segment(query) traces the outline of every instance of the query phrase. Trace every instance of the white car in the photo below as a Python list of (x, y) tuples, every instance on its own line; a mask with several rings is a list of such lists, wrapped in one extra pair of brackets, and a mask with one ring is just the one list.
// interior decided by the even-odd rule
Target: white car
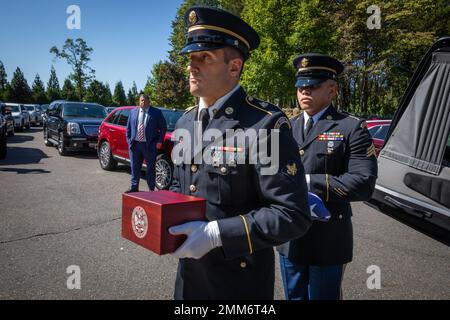
[(7, 107), (11, 110), (12, 115), (14, 118), (14, 126), (20, 131), (24, 131), (22, 130), (26, 127), (28, 130), (31, 126), (30, 115), (28, 111), (23, 105), (14, 103), (5, 103)]

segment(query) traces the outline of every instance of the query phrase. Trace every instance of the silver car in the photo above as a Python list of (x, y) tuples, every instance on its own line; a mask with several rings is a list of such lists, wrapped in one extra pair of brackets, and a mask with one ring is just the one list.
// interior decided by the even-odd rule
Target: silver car
[(19, 131), (23, 131), (24, 127), (25, 128), (29, 129), (31, 125), (30, 116), (30, 115), (26, 108), (22, 104), (12, 103), (5, 103), (5, 104), (11, 111), (12, 115), (14, 118), (14, 125), (18, 130)]
[(27, 110), (30, 115), (30, 121), (33, 126), (41, 125), (42, 123), (42, 110), (39, 105), (26, 104), (25, 106)]

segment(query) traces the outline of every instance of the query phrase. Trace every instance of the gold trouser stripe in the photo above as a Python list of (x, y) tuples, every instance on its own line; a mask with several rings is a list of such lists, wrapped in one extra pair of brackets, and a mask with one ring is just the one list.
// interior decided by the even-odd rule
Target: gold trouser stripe
[(247, 235), (248, 243), (250, 252), (250, 256), (251, 255), (253, 251), (252, 244), (250, 236), (248, 227), (245, 217), (242, 215), (239, 216), (242, 218), (242, 219), (244, 223), (245, 228)]
[(188, 29), (188, 32), (190, 32), (198, 30), (212, 30), (222, 32), (230, 35), (240, 40), (250, 49), (250, 44), (241, 36), (230, 30), (223, 28), (215, 26), (209, 25), (195, 25), (197, 26), (193, 26)]
[(326, 202), (330, 201), (329, 200), (329, 178), (327, 173), (326, 175)]

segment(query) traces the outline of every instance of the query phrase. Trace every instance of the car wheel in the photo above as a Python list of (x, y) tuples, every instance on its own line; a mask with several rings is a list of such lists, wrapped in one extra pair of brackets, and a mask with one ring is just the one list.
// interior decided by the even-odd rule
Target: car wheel
[(58, 151), (61, 156), (66, 156), (68, 154), (67, 151), (66, 146), (64, 144), (64, 137), (62, 131), (59, 136), (58, 145)]
[(114, 170), (117, 166), (117, 162), (113, 157), (111, 151), (110, 145), (107, 141), (103, 141), (101, 144), (98, 152), (99, 160), (101, 167), (104, 170), (110, 171)]
[(155, 174), (156, 178), (155, 180), (156, 188), (160, 190), (167, 189), (169, 188), (172, 181), (173, 166), (172, 162), (168, 156), (164, 154), (161, 154), (157, 156), (157, 157), (155, 165)]
[(31, 125), (29, 120), (28, 123), (26, 127), (28, 129), (30, 129)]
[(14, 136), (15, 133), (14, 128), (9, 132), (8, 133), (9, 138), (10, 137)]
[(2, 160), (6, 158), (7, 154), (7, 143), (6, 134), (2, 134), (0, 137), (0, 160)]
[(44, 128), (43, 131), (44, 140), (44, 144), (47, 146), (51, 146), (52, 144), (48, 139), (48, 132), (47, 128)]
[(23, 132), (24, 130), (24, 122), (22, 119), (20, 127), (19, 126), (18, 131)]

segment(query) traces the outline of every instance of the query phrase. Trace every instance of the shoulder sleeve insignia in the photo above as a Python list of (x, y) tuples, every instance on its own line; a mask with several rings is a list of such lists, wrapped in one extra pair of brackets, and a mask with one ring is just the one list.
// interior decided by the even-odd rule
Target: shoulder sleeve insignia
[(280, 129), (283, 125), (287, 124), (288, 128), (291, 129), (291, 125), (289, 120), (285, 117), (283, 116), (281, 117), (277, 120), (277, 121), (274, 126), (274, 129)]
[(297, 169), (295, 161), (292, 165), (290, 165), (288, 164), (286, 168), (287, 168), (287, 173), (292, 176), (295, 176), (297, 173)]

